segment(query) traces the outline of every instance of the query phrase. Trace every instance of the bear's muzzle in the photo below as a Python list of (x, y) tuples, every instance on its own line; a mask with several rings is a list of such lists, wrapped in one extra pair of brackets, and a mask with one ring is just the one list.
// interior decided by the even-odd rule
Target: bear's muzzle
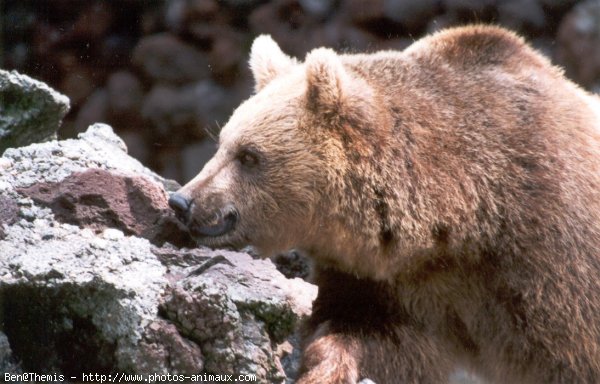
[(213, 237), (222, 236), (234, 230), (239, 217), (237, 211), (233, 206), (229, 205), (214, 213), (207, 221), (203, 220), (199, 222), (194, 218), (188, 226), (191, 233), (194, 237)]
[(233, 205), (227, 204), (222, 208), (215, 211), (203, 211), (190, 200), (180, 193), (172, 193), (169, 198), (169, 205), (175, 212), (179, 220), (185, 224), (193, 237), (200, 238), (213, 237), (222, 236), (234, 230), (239, 218), (239, 214)]

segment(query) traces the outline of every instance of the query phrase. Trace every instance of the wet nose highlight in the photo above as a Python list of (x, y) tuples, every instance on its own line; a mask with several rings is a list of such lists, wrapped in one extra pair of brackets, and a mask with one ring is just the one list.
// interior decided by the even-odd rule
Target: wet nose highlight
[(172, 193), (169, 198), (168, 203), (169, 205), (178, 215), (183, 216), (187, 213), (191, 204), (191, 201), (181, 194), (177, 193)]

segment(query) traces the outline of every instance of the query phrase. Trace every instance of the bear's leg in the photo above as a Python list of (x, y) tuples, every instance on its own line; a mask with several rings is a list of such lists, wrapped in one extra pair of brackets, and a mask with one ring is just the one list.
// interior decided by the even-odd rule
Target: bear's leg
[(359, 331), (335, 332), (331, 330), (333, 322), (327, 322), (320, 325), (305, 346), (303, 353), (303, 362), (300, 377), (296, 384), (355, 384), (364, 379), (371, 379), (377, 384), (393, 384), (397, 383), (414, 384), (429, 383), (434, 384), (447, 382), (454, 364), (445, 351), (433, 340), (424, 334), (408, 326), (388, 327), (390, 334), (386, 335), (381, 332), (363, 333)]
[(358, 279), (352, 276), (332, 270), (316, 268), (314, 272), (314, 280), (319, 287), (319, 294), (313, 305), (313, 313), (302, 329), (303, 345), (303, 362), (298, 383), (303, 384), (324, 383), (355, 384), (366, 377), (378, 384), (409, 383), (442, 383), (447, 381), (453, 365), (449, 354), (445, 351), (443, 346), (426, 333), (401, 310), (393, 287), (366, 279)]

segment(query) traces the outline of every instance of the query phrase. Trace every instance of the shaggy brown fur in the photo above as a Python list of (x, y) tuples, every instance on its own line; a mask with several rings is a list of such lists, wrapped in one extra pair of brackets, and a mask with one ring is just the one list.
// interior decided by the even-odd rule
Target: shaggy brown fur
[(313, 50), (302, 64), (284, 55), (269, 37), (259, 37), (254, 45), (250, 64), (257, 80), (257, 93), (239, 107), (221, 133), (219, 151), (202, 172), (178, 193), (192, 202), (187, 219), (191, 231), (221, 219), (224, 205), (235, 210), (235, 228), (217, 236), (197, 236), (201, 242), (214, 246), (252, 244), (266, 254), (294, 247), (306, 250), (315, 262), (314, 282), (320, 286), (312, 317), (304, 326), (305, 358), (299, 383), (354, 383), (367, 376), (378, 383), (442, 383), (456, 364), (470, 367), (491, 382), (542, 383), (600, 383), (600, 101), (564, 78), (563, 73), (510, 32), (494, 27), (474, 26), (444, 31), (416, 42), (403, 52), (382, 52), (366, 55), (339, 55), (325, 48)]

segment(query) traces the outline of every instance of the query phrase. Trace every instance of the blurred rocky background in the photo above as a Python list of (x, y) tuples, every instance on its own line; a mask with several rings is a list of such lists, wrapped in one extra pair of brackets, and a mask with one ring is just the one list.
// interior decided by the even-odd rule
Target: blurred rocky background
[(402, 49), (423, 35), (446, 27), (473, 22), (496, 23), (518, 31), (556, 63), (564, 67), (568, 76), (589, 90), (600, 91), (600, 0), (273, 0), (115, 0), (93, 1), (59, 0), (4, 0), (0, 3), (2, 30), (0, 53), (0, 68), (14, 69), (46, 82), (71, 98), (71, 109), (58, 135), (63, 138), (74, 137), (95, 122), (108, 122), (125, 141), (132, 155), (163, 176), (183, 182), (194, 176), (215, 150), (209, 132), (217, 132), (236, 106), (252, 93), (252, 80), (247, 67), (248, 50), (254, 37), (263, 33), (271, 34), (286, 52), (302, 59), (307, 51), (318, 46), (329, 46), (345, 52)]

